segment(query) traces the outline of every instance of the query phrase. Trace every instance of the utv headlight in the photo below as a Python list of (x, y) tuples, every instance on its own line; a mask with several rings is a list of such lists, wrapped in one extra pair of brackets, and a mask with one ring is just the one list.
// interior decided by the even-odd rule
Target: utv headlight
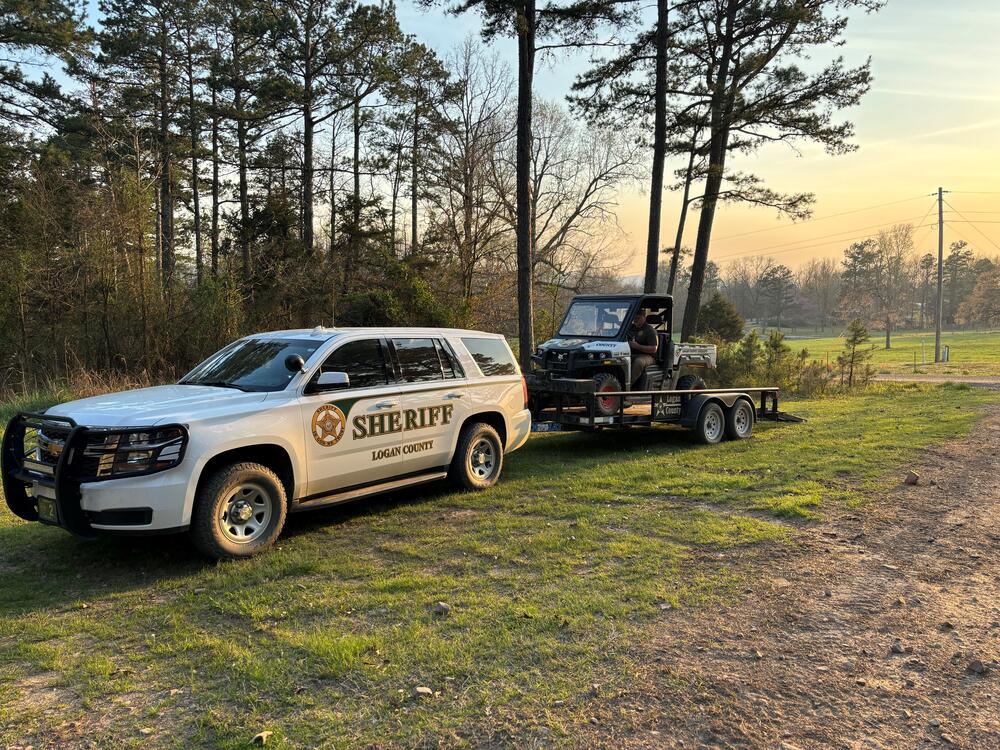
[(186, 429), (178, 424), (165, 427), (117, 431), (113, 430), (95, 430), (88, 435), (84, 454), (85, 478), (112, 478), (153, 473), (174, 467), (181, 462), (188, 437)]

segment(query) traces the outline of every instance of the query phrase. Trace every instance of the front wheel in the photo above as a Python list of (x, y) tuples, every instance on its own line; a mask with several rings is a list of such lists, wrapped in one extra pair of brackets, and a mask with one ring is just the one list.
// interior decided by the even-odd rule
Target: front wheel
[(695, 430), (697, 439), (704, 444), (717, 444), (722, 440), (725, 430), (725, 416), (721, 407), (716, 402), (711, 402), (704, 405), (699, 415)]
[(745, 439), (750, 437), (752, 433), (754, 425), (754, 412), (752, 407), (746, 400), (740, 399), (729, 409), (726, 415), (726, 435), (731, 439)]
[(456, 484), (465, 489), (472, 490), (486, 489), (496, 484), (502, 470), (504, 454), (503, 444), (496, 429), (485, 423), (472, 423), (463, 427), (448, 475)]
[(249, 557), (264, 551), (273, 545), (282, 530), (287, 514), (287, 499), (283, 484), (273, 470), (259, 464), (246, 462), (233, 464), (220, 468), (207, 478), (199, 489), (195, 501), (190, 532), (193, 543), (203, 554), (216, 559), (231, 559)]
[(619, 396), (601, 396), (601, 392), (621, 392), (622, 388), (620, 382), (613, 374), (606, 372), (595, 374), (594, 379), (596, 395), (596, 410), (600, 416), (612, 416), (618, 413), (619, 407)]

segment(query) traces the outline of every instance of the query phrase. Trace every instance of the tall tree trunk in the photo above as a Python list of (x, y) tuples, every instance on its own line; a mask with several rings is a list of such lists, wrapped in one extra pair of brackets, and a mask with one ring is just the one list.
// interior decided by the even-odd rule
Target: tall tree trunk
[(724, 41), (718, 64), (719, 68), (714, 80), (710, 120), (710, 139), (708, 172), (700, 216), (690, 282), (682, 327), (682, 341), (689, 341), (696, 331), (700, 307), (714, 216), (723, 179), (730, 131), (729, 121), (733, 104), (733, 96), (727, 88), (733, 49), (733, 30), (737, 8), (734, 0), (729, 0), (728, 6)]
[(666, 93), (669, 0), (657, 0), (656, 60), (655, 64), (653, 157), (650, 192), (650, 202), (644, 286), (645, 293), (656, 293), (659, 258), (660, 231), (667, 132)]
[(337, 216), (336, 203), (336, 185), (335, 180), (336, 158), (337, 124), (335, 119), (331, 121), (331, 143), (329, 173), (330, 237), (329, 244), (329, 261), (333, 263), (336, 243), (336, 220)]
[(536, 13), (535, 0), (519, 0), (516, 23), (518, 38), (518, 92), (516, 124), (516, 251), (519, 339), (519, 357), (524, 371), (530, 370), (531, 358), (534, 349), (533, 324), (532, 277), (533, 261), (530, 182), (531, 175), (532, 120), (533, 73), (535, 50)]
[(673, 294), (676, 281), (685, 228), (688, 209), (691, 202), (690, 195), (690, 190), (693, 179), (693, 172), (697, 154), (697, 139), (701, 128), (696, 126), (693, 131), (689, 154), (689, 161), (686, 169), (681, 208), (675, 238), (674, 246), (672, 251), (669, 278), (667, 288), (667, 294)]
[(314, 247), (313, 208), (313, 178), (314, 174), (313, 163), (314, 120), (313, 115), (313, 88), (311, 27), (306, 28), (306, 53), (304, 77), (303, 136), (302, 199), (302, 234), (303, 244), (307, 255), (312, 255)]
[(414, 116), (412, 150), (411, 157), (411, 233), (410, 242), (411, 254), (417, 251), (418, 225), (417, 215), (418, 201), (418, 152), (419, 130), (419, 102), (414, 103)]
[(218, 99), (217, 84), (213, 71), (212, 84), (212, 123), (211, 127), (212, 171), (212, 188), (211, 235), (211, 267), (213, 275), (217, 275), (219, 262), (220, 198), (220, 136), (219, 131), (220, 121), (218, 109)]
[(196, 273), (196, 282), (200, 284), (202, 280), (203, 262), (200, 207), (198, 143), (199, 137), (195, 108), (194, 75), (193, 57), (191, 47), (191, 29), (188, 29), (187, 48), (188, 107), (190, 134), (191, 162), (191, 180)]
[(164, 288), (169, 286), (173, 270), (173, 205), (171, 191), (171, 160), (169, 124), (170, 115), (167, 46), (167, 33), (165, 19), (161, 18), (160, 23), (158, 70), (159, 84), (159, 126), (160, 178), (159, 182), (160, 202), (160, 223), (162, 262), (161, 260), (162, 273), (161, 277)]

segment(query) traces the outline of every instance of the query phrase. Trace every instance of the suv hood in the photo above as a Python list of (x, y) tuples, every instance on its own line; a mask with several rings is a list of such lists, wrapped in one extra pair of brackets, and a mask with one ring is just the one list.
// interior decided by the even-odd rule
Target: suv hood
[(153, 425), (163, 422), (185, 422), (239, 409), (263, 401), (267, 392), (245, 392), (230, 388), (210, 386), (174, 384), (126, 391), (67, 402), (47, 409), (46, 414), (69, 417), (79, 425), (110, 427), (139, 426)]

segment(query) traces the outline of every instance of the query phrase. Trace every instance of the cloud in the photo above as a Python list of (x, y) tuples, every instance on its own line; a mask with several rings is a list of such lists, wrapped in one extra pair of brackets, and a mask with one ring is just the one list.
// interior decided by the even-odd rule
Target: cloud
[(906, 135), (862, 144), (863, 148), (870, 148), (915, 140), (919, 140), (992, 128), (1000, 128), (1000, 117), (977, 122), (924, 132)]
[(890, 88), (874, 88), (871, 93), (878, 94), (885, 94), (925, 98), (981, 102), (995, 102), (1000, 103), (1000, 95), (977, 94), (971, 93), (966, 94), (962, 93), (927, 90), (922, 91)]

